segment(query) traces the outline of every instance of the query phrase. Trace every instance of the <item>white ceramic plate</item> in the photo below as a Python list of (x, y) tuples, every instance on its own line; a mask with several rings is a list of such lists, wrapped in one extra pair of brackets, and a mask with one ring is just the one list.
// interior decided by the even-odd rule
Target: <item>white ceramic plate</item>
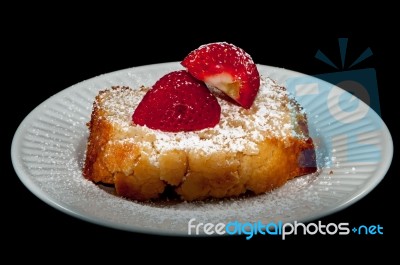
[(150, 86), (163, 75), (174, 70), (181, 69), (179, 63), (165, 63), (122, 70), (93, 78), (70, 87), (53, 96), (41, 104), (30, 113), (21, 124), (15, 134), (12, 145), (12, 159), (15, 170), (26, 187), (46, 203), (68, 214), (87, 221), (114, 228), (145, 233), (180, 235), (188, 235), (188, 221), (195, 217), (197, 222), (227, 223), (231, 221), (254, 222), (260, 220), (264, 223), (275, 222), (311, 221), (343, 209), (365, 196), (381, 181), (390, 165), (393, 152), (393, 145), (389, 131), (377, 114), (365, 104), (341, 89), (318, 79), (288, 70), (262, 65), (257, 66), (262, 76), (269, 76), (286, 86), (305, 109), (308, 115), (311, 134), (318, 146), (317, 155), (321, 173), (317, 176), (311, 175), (294, 179), (281, 188), (263, 195), (242, 199), (235, 199), (218, 202), (188, 203), (184, 202), (167, 205), (139, 203), (116, 197), (83, 178), (81, 171), (88, 134), (86, 123), (90, 118), (93, 101), (98, 91), (116, 85), (125, 85), (136, 88), (142, 85)]

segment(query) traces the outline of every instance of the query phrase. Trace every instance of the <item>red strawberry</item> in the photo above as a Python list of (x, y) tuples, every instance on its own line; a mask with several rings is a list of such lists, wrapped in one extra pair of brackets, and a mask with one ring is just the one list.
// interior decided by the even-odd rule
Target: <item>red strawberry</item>
[(169, 132), (192, 131), (213, 127), (219, 123), (221, 109), (216, 98), (209, 90), (204, 83), (191, 76), (187, 71), (182, 70), (169, 73), (156, 82), (154, 86), (145, 95), (137, 107), (132, 118), (134, 123), (140, 125), (145, 125), (150, 128)]
[(225, 43), (213, 43), (201, 46), (197, 49), (191, 52), (181, 63), (193, 76), (209, 85), (217, 88), (222, 91), (242, 106), (247, 109), (251, 107), (254, 101), (260, 86), (260, 78), (258, 70), (251, 57), (242, 49), (231, 44)]

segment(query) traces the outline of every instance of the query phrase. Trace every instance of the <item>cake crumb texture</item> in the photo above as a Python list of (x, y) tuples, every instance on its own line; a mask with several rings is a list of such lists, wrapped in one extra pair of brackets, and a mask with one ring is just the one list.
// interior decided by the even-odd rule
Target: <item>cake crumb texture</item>
[(223, 198), (241, 195), (248, 191), (257, 194), (264, 193), (282, 185), (292, 178), (316, 171), (314, 144), (308, 133), (306, 115), (294, 99), (290, 98), (285, 88), (278, 85), (268, 78), (264, 78), (255, 101), (251, 109), (245, 109), (226, 99), (221, 93), (217, 98), (221, 107), (221, 120), (216, 127), (193, 132), (168, 133), (133, 124), (132, 117), (134, 110), (149, 89), (144, 87), (134, 89), (126, 87), (115, 87), (100, 92), (94, 102), (89, 128), (89, 136), (83, 175), (96, 183), (114, 184), (117, 195), (140, 201), (158, 198), (169, 185), (184, 201), (200, 200), (208, 198)]

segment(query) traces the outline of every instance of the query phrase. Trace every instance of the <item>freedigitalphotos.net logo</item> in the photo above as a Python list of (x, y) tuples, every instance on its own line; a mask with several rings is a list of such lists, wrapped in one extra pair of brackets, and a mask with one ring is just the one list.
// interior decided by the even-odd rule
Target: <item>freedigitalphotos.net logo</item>
[(248, 222), (232, 221), (226, 224), (224, 223), (216, 223), (218, 224), (197, 222), (197, 221), (194, 217), (188, 221), (188, 235), (244, 235), (248, 241), (255, 235), (268, 236), (277, 236), (284, 240), (289, 236), (302, 235), (321, 235), (326, 236), (339, 235), (344, 236), (352, 233), (358, 235), (383, 235), (383, 227), (380, 225), (368, 225), (354, 226), (351, 228), (350, 224), (345, 222), (337, 224), (333, 223), (323, 224), (320, 220), (316, 223), (310, 223), (306, 224), (295, 221), (292, 223), (274, 222), (264, 223), (260, 220), (256, 222)]
[[(319, 151), (324, 152), (323, 157), (332, 158), (328, 163), (340, 163), (334, 161), (335, 157), (334, 152), (339, 144), (341, 150), (344, 142), (346, 147), (346, 155), (341, 157), (341, 163), (375, 163), (381, 160), (381, 150), (375, 144), (368, 141), (368, 137), (381, 129), (381, 119), (375, 119), (371, 124), (370, 117), (375, 116), (369, 112), (376, 112), (379, 116), (380, 110), (376, 72), (374, 68), (360, 69), (353, 69), (356, 65), (373, 55), (372, 50), (368, 47), (351, 63), (346, 63), (346, 58), (348, 42), (348, 38), (338, 38), (341, 63), (340, 68), (331, 61), (321, 49), (317, 51), (315, 57), (319, 60), (331, 66), (339, 71), (314, 75), (315, 76), (301, 75), (289, 78), (284, 82), (287, 89), (306, 109), (307, 114), (311, 117), (314, 126), (310, 126), (310, 132), (317, 145), (320, 138), (320, 130), (323, 136), (323, 148)], [(324, 161), (318, 161), (318, 166), (328, 166)]]
[(347, 67), (346, 59), (348, 43), (348, 38), (338, 38), (341, 63), (341, 67), (340, 68), (335, 64), (319, 49), (314, 57), (339, 71), (336, 72), (319, 74), (313, 76), (323, 80), (324, 80), (341, 88), (360, 99), (374, 110), (378, 114), (380, 115), (380, 107), (376, 72), (374, 68), (357, 69), (355, 70), (352, 68), (373, 55), (371, 48), (367, 48), (358, 56), (356, 60), (351, 63)]

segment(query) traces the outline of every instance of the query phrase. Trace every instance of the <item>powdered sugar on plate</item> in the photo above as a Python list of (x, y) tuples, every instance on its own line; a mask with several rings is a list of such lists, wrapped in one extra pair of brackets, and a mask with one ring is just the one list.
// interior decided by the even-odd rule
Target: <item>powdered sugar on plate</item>
[[(82, 177), (82, 167), (88, 134), (86, 123), (89, 119), (92, 108), (93, 100), (100, 90), (115, 85), (135, 87), (142, 85), (149, 86), (166, 73), (180, 69), (179, 63), (170, 63), (130, 69), (104, 75), (75, 85), (52, 97), (36, 108), (22, 123), (15, 135), (12, 146), (12, 161), (17, 174), (28, 189), (45, 202), (59, 210), (84, 220), (114, 228), (146, 233), (188, 235), (188, 221), (193, 217), (198, 222), (226, 223), (236, 220), (250, 222), (262, 221), (266, 223), (272, 221), (292, 222), (296, 221), (310, 221), (342, 209), (368, 193), (383, 177), (392, 153), (379, 150), (390, 150), (388, 143), (390, 136), (381, 123), (377, 124), (369, 113), (366, 117), (366, 123), (371, 130), (366, 136), (378, 147), (376, 153), (381, 159), (374, 162), (353, 162), (364, 155), (363, 150), (354, 145), (350, 146), (343, 145), (342, 138), (334, 138), (337, 128), (350, 132), (348, 125), (329, 120), (316, 123), (314, 117), (323, 115), (320, 104), (313, 105), (313, 100), (304, 106), (308, 114), (311, 131), (315, 132), (318, 124), (319, 134), (312, 136), (319, 140), (317, 154), (321, 168), (319, 176), (309, 175), (291, 180), (282, 187), (271, 192), (258, 196), (216, 201), (208, 201), (196, 203), (178, 202), (169, 204), (151, 203), (138, 203), (115, 196)], [(265, 76), (272, 72), (282, 80), (295, 76), (294, 72), (267, 66), (258, 66), (261, 73)], [(328, 140), (335, 151), (333, 157), (325, 144)], [(133, 113), (133, 106), (121, 111), (127, 113)], [(346, 159), (350, 153), (352, 161)], [(331, 167), (327, 166), (329, 162), (334, 162)]]

